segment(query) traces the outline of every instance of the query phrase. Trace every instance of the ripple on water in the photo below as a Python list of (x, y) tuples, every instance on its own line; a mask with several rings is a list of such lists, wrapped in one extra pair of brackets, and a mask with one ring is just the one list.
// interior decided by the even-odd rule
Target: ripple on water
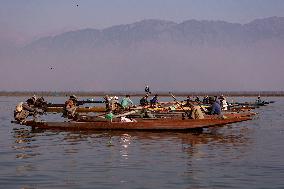
[(251, 121), (227, 125), (222, 127), (206, 129), (201, 133), (145, 132), (63, 132), (32, 130), (25, 127), (11, 124), (12, 114), (6, 110), (12, 110), (19, 99), (8, 99), (9, 103), (2, 103), (4, 97), (0, 97), (0, 152), (1, 157), (0, 168), (0, 185), (6, 188), (142, 188), (278, 188), (284, 188), (284, 171), (283, 160), (284, 154), (283, 127), (284, 119), (281, 115), (284, 110), (284, 98), (276, 99), (277, 103), (258, 109), (259, 115)]

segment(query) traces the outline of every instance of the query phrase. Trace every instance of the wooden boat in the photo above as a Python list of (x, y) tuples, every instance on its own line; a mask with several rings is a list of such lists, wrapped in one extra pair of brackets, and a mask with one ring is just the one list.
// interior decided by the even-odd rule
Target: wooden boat
[(249, 111), (256, 108), (255, 106), (232, 106), (234, 107), (230, 107), (228, 111), (233, 111), (237, 112), (244, 111)]
[[(76, 112), (85, 112), (83, 113), (92, 112), (105, 112), (106, 110), (105, 106), (95, 106), (93, 107), (77, 107)], [(61, 113), (63, 112), (63, 106), (49, 106), (44, 109), (46, 112), (50, 112)], [(154, 108), (148, 107), (150, 108), (146, 108), (150, 111), (168, 111), (171, 110), (167, 107), (158, 107)], [(174, 111), (180, 111), (189, 110), (191, 109), (187, 107), (183, 110), (180, 108), (175, 109)], [(138, 108), (134, 108), (132, 109), (136, 109)], [(142, 109), (142, 108), (143, 107), (139, 108)]]
[[(184, 116), (186, 116), (185, 112), (165, 112), (161, 111), (163, 112), (153, 112), (151, 113), (154, 117), (159, 118), (171, 118), (180, 119)], [(241, 113), (232, 112), (226, 111), (228, 112), (224, 112), (223, 116), (227, 118), (233, 118), (244, 117), (248, 117), (256, 115), (256, 113), (252, 112), (239, 112)], [(136, 118), (134, 119), (142, 117), (140, 113), (136, 113), (129, 115), (129, 117), (134, 118)], [(218, 115), (205, 115), (204, 113), (205, 118), (208, 119), (214, 119), (218, 117)]]
[[(85, 112), (83, 113), (92, 112), (105, 112), (106, 110), (106, 108), (102, 106), (99, 106), (95, 107), (77, 107), (76, 112)], [(44, 110), (47, 112), (49, 112), (62, 113), (63, 111), (63, 107), (48, 107)], [(169, 111), (169, 109), (167, 108), (148, 108), (149, 111)], [(189, 109), (191, 108), (185, 107), (187, 108), (183, 108), (185, 109), (183, 110), (179, 108), (179, 109), (172, 110), (172, 111), (181, 112), (185, 110), (191, 110)]]
[[(83, 113), (90, 112), (105, 112), (106, 110), (106, 108), (102, 106), (98, 106), (96, 107), (78, 107), (76, 110), (76, 112), (85, 112)], [(62, 113), (63, 111), (63, 107), (48, 107), (44, 110), (47, 112), (51, 112)]]
[(187, 120), (168, 118), (170, 119), (137, 119), (136, 122), (125, 122), (115, 121), (111, 122), (106, 120), (90, 121), (91, 122), (86, 121), (56, 122), (31, 121), (23, 122), (24, 125), (29, 126), (33, 128), (55, 130), (77, 130), (81, 131), (86, 130), (154, 130), (158, 131), (169, 130), (185, 130), (200, 129), (220, 125), (228, 124), (233, 123), (250, 120), (252, 118), (249, 116), (245, 117), (236, 117), (224, 119), (215, 119), (209, 118), (196, 120), (190, 119), (185, 119)]
[(240, 103), (236, 103), (233, 105), (242, 106), (248, 106), (257, 107), (264, 106), (268, 103), (265, 103), (264, 101), (262, 102), (248, 102)]

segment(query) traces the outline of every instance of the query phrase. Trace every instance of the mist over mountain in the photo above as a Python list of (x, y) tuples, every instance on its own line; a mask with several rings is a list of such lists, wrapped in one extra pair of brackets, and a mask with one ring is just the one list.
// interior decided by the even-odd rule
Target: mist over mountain
[(5, 90), (54, 90), (58, 91), (67, 90), (90, 90), (101, 91), (109, 90), (128, 91), (143, 90), (146, 83), (157, 91), (169, 91), (173, 90), (182, 91), (243, 90), (284, 90), (283, 82), (284, 78), (282, 72), (284, 68), (284, 17), (272, 17), (263, 19), (258, 19), (246, 24), (230, 23), (222, 21), (205, 21), (189, 20), (179, 23), (161, 20), (145, 20), (131, 24), (114, 26), (102, 30), (88, 29), (66, 32), (59, 35), (40, 38), (21, 48), (13, 48), (2, 50), (4, 46), (0, 46), (0, 60), (4, 68), (0, 72), (0, 89)]

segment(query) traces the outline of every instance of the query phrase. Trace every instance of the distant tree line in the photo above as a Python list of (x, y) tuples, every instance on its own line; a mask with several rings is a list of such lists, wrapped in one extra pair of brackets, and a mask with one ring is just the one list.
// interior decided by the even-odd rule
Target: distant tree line
[[(73, 94), (77, 95), (78, 96), (103, 96), (107, 95), (123, 96), (127, 94), (131, 95), (132, 96), (142, 96), (146, 94), (143, 92), (132, 92), (122, 91), (124, 92), (118, 91), (93, 92), (71, 91), (64, 91), (60, 92), (56, 91), (0, 91), (0, 96), (31, 96), (35, 94), (35, 95), (40, 96), (69, 96)], [(284, 96), (284, 91), (224, 91), (202, 92), (177, 92), (171, 91), (177, 96), (207, 96), (205, 95), (212, 96), (218, 96), (222, 94), (225, 96), (259, 96), (257, 95), (264, 96)], [(163, 96), (170, 96), (168, 92), (157, 92), (158, 95)]]

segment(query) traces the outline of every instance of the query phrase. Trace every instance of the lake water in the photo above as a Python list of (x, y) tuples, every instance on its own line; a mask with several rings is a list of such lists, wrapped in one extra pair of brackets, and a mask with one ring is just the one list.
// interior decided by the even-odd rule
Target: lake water
[[(27, 127), (9, 123), (13, 118), (13, 109), (17, 103), (27, 97), (0, 97), (0, 188), (17, 188), (21, 189), (40, 188), (77, 188), (121, 188), (125, 189), (160, 188), (201, 188), (247, 188), (251, 189), (284, 188), (284, 98), (268, 98), (264, 100), (274, 100), (277, 102), (255, 110), (258, 114), (253, 120), (245, 122), (232, 124), (216, 128), (207, 129), (200, 133), (154, 132), (70, 132), (32, 131)], [(64, 101), (59, 96), (55, 101)], [(246, 101), (255, 100), (246, 98)]]

